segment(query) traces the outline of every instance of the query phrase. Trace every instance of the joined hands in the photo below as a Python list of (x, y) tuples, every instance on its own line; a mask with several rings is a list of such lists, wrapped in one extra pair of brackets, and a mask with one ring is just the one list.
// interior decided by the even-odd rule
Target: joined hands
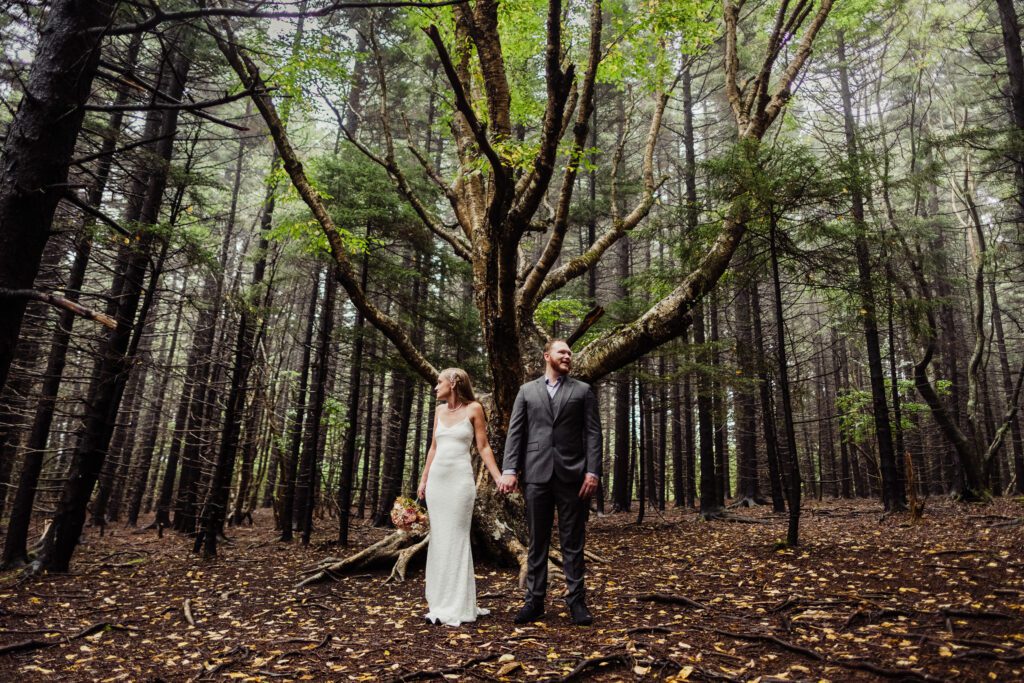
[(517, 476), (514, 474), (503, 474), (497, 481), (497, 486), (499, 493), (508, 494), (514, 493), (517, 489)]

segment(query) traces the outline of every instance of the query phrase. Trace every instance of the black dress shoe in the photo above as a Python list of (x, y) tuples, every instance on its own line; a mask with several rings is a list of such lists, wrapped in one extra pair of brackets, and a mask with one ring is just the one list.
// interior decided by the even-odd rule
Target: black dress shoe
[(593, 622), (593, 617), (587, 608), (585, 603), (580, 601), (570, 605), (571, 621), (572, 619), (573, 624), (580, 626), (590, 626)]
[(543, 603), (526, 603), (519, 611), (514, 618), (514, 624), (526, 624), (538, 620), (544, 613), (544, 608)]

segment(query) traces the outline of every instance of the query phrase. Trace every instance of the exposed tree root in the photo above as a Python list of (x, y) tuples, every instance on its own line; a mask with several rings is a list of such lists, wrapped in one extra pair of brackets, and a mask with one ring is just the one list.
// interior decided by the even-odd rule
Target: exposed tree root
[[(584, 556), (586, 560), (600, 564), (607, 564), (609, 560), (588, 550), (584, 550)], [(560, 566), (562, 566), (564, 561), (561, 552), (553, 546), (550, 551), (549, 556), (554, 562)]]
[(809, 658), (818, 661), (826, 660), (825, 656), (813, 650), (789, 642), (769, 634), (760, 634), (740, 633), (717, 629), (712, 629), (714, 633), (736, 639), (774, 644), (781, 648)]
[(909, 669), (888, 669), (865, 660), (837, 658), (824, 655), (814, 650), (800, 646), (770, 634), (740, 633), (716, 629), (710, 629), (714, 633), (740, 640), (762, 642), (775, 645), (783, 649), (819, 662), (823, 662), (851, 669), (866, 671), (887, 678), (911, 681), (925, 681), (929, 682), (943, 680)]
[(1014, 615), (1000, 612), (984, 610), (976, 610), (960, 608), (941, 608), (940, 613), (946, 617), (953, 617), (994, 620), (1015, 619)]
[(416, 545), (429, 536), (425, 533), (397, 531), (357, 553), (345, 558), (328, 557), (307, 571), (312, 574), (302, 580), (295, 586), (298, 588), (317, 583), (334, 580), (337, 575), (365, 569), (375, 569), (389, 565), (394, 566), (399, 560), (400, 553), (405, 549)]
[(860, 609), (856, 609), (847, 619), (839, 631), (843, 632), (851, 628), (857, 628), (863, 625), (870, 624), (885, 618), (904, 616), (910, 616), (910, 613), (901, 609), (882, 609), (875, 611), (867, 611)]
[(737, 499), (727, 506), (727, 509), (734, 509), (744, 507), (750, 508), (762, 506), (767, 504), (765, 500), (748, 496)]
[[(656, 668), (655, 678), (662, 678), (666, 672), (677, 672), (685, 668), (680, 664), (670, 659), (646, 657), (638, 657), (629, 653), (616, 653), (581, 659), (572, 670), (557, 680), (561, 683), (586, 679), (600, 667), (606, 670), (616, 667), (624, 667), (631, 670), (635, 674), (643, 678), (644, 674), (637, 674), (637, 666), (649, 671)], [(707, 680), (717, 680), (734, 681), (738, 679), (691, 666), (691, 670)]]
[(697, 609), (707, 610), (709, 606), (684, 596), (658, 593), (636, 595), (636, 598), (642, 602), (653, 602), (663, 604), (683, 605)]
[(0, 646), (0, 655), (29, 651), (42, 648), (46, 648), (82, 638), (104, 629), (127, 630), (135, 630), (131, 627), (107, 622), (97, 622), (83, 629), (72, 635), (51, 641), (35, 639), (27, 640)]
[(475, 657), (461, 664), (448, 667), (431, 670), (411, 672), (399, 675), (387, 680), (391, 683), (402, 683), (410, 681), (438, 678), (445, 678), (446, 676), (464, 671), (478, 664), (484, 663), (498, 658), (500, 653), (491, 653)]
[(422, 540), (411, 546), (405, 548), (398, 552), (398, 556), (387, 581), (404, 582), (408, 566), (413, 558), (428, 545), (430, 537), (429, 533), (424, 536)]

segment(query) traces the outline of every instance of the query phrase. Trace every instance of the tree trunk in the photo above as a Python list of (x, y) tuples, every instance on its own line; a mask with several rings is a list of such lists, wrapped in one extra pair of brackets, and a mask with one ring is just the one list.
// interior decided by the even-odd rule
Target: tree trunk
[(758, 368), (759, 394), (769, 480), (769, 484), (774, 512), (780, 513), (785, 511), (785, 500), (780, 469), (779, 443), (775, 418), (776, 412), (772, 395), (767, 355), (765, 351), (761, 317), (760, 297), (757, 282), (751, 282), (749, 286), (753, 327), (753, 336), (755, 344), (756, 363)]
[[(249, 377), (255, 357), (256, 347), (262, 333), (268, 296), (263, 290), (267, 260), (269, 224), (262, 219), (250, 292), (243, 299), (230, 385), (223, 420), (223, 431), (206, 500), (198, 524), (198, 531), (192, 552), (201, 552), (205, 558), (216, 557), (218, 536), (222, 533), (227, 514), (232, 476), (241, 435), (241, 425), (245, 411)], [(239, 141), (239, 150), (236, 160), (232, 195), (225, 232), (229, 235), (234, 234), (242, 176), (245, 145), (244, 139)], [(244, 490), (239, 490), (239, 498), (244, 497)], [(258, 420), (249, 425), (255, 429)]]
[(334, 328), (334, 310), (337, 297), (337, 281), (333, 265), (328, 269), (318, 337), (316, 365), (313, 380), (313, 394), (309, 412), (301, 465), (300, 486), (297, 492), (297, 518), (302, 529), (302, 544), (308, 546), (312, 529), (313, 511), (318, 479), (319, 464), (323, 457), (323, 451), (319, 446), (324, 429), (322, 424), (331, 375), (330, 370), (330, 350)]
[[(50, 5), (25, 87), (26, 91), (7, 130), (0, 161), (0, 289), (30, 289), (38, 272), (44, 248), (50, 236), (53, 218), (57, 205), (67, 190), (68, 170), (101, 54), (102, 29), (109, 24), (118, 3), (111, 0), (54, 0)], [(19, 335), (27, 299), (15, 298), (0, 305), (0, 390), (5, 385)]]
[[(1002, 32), (1004, 52), (1007, 64), (1007, 77), (1009, 88), (1010, 109), (1014, 128), (1017, 138), (1024, 134), (1024, 62), (1019, 21), (1015, 0), (996, 0)], [(1014, 173), (1017, 191), (1017, 209), (1018, 241), (1021, 235), (1020, 226), (1024, 224), (1024, 155), (1018, 142), (1011, 146), (1010, 155), (1014, 164)]]
[[(700, 447), (700, 513), (706, 519), (713, 517), (721, 512), (722, 507), (719, 503), (719, 487), (716, 471), (714, 444), (713, 402), (712, 397), (713, 385), (705, 368), (698, 369), (697, 382), (698, 427)], [(704, 361), (709, 354), (706, 346), (704, 312), (704, 305), (700, 304), (695, 310), (693, 317), (694, 343), (701, 366), (705, 365)]]
[[(359, 413), (362, 383), (363, 358), (365, 335), (365, 320), (361, 310), (357, 308), (353, 329), (353, 348), (349, 371), (349, 391), (347, 411), (348, 425), (346, 429), (342, 457), (342, 467), (338, 492), (339, 518), (339, 543), (343, 546), (347, 546), (351, 511), (357, 448), (357, 436), (359, 428)], [(361, 286), (365, 289), (368, 279), (368, 253), (364, 251), (361, 265), (360, 278)]]
[(684, 441), (685, 423), (684, 410), (688, 410), (688, 406), (684, 406), (680, 383), (679, 363), (677, 359), (673, 365), (673, 374), (677, 379), (672, 382), (670, 391), (671, 411), (671, 432), (672, 476), (672, 490), (674, 507), (680, 508), (685, 506), (685, 460)]
[[(666, 455), (668, 436), (668, 390), (664, 381), (659, 381), (658, 386), (658, 404), (657, 408), (658, 424), (656, 447), (658, 472), (657, 473), (658, 509), (663, 512), (666, 507), (666, 491), (667, 459)], [(658, 370), (660, 378), (665, 378), (667, 371), (665, 356), (661, 355), (658, 360)]]
[(737, 498), (739, 504), (749, 506), (761, 503), (758, 482), (757, 451), (757, 415), (754, 382), (757, 375), (755, 361), (749, 284), (741, 282), (736, 289), (735, 308), (736, 351), (738, 367), (739, 381), (734, 388), (735, 401), (738, 484)]
[(631, 378), (628, 371), (620, 372), (615, 382), (615, 404), (613, 476), (612, 501), (614, 512), (628, 512), (631, 506), (632, 496), (629, 472), (631, 432), (630, 431), (630, 417), (632, 410), (631, 389)]
[(299, 372), (299, 384), (296, 395), (294, 415), (289, 448), (285, 461), (284, 478), (284, 491), (281, 503), (281, 524), (282, 530), (281, 541), (290, 542), (293, 538), (295, 501), (297, 489), (297, 475), (304, 424), (306, 417), (306, 404), (308, 389), (309, 373), (316, 320), (316, 310), (319, 299), (320, 274), (318, 270), (309, 297), (309, 305), (305, 338), (303, 344)]
[[(382, 376), (379, 388), (376, 381), (376, 373), (372, 373), (368, 383), (364, 409), (362, 456), (362, 471), (360, 479), (360, 491), (357, 514), (360, 519), (364, 518), (368, 485), (370, 474), (371, 454), (376, 414), (374, 409), (375, 403), (375, 391), (383, 392), (383, 378)], [(367, 354), (371, 362), (376, 361), (377, 349), (377, 340), (374, 336), (370, 338), (370, 348)]]
[[(1008, 360), (1008, 356), (1002, 319), (1002, 311), (999, 305), (993, 280), (990, 279), (990, 295), (992, 307), (992, 321), (1002, 380), (1002, 387), (1007, 405), (1013, 400), (1013, 382)], [(1024, 438), (1021, 427), (1019, 414), (1015, 414), (1010, 423), (1013, 458), (1013, 467), (1014, 493), (1019, 494), (1024, 493)]]
[(647, 506), (647, 493), (649, 488), (650, 458), (651, 451), (650, 432), (650, 419), (649, 402), (647, 398), (647, 389), (644, 381), (638, 378), (636, 384), (639, 409), (638, 413), (639, 429), (639, 437), (636, 444), (637, 450), (636, 459), (637, 463), (638, 499), (637, 525), (642, 524)]
[[(144, 136), (148, 139), (158, 138), (153, 147), (154, 157), (162, 161), (137, 181), (135, 196), (143, 198), (138, 214), (143, 231), (137, 235), (136, 244), (128, 244), (121, 250), (124, 267), (116, 276), (109, 310), (117, 322), (117, 327), (106, 336), (88, 391), (87, 409), (72, 458), (70, 473), (63, 489), (54, 518), (44, 538), (42, 548), (33, 565), (34, 569), (55, 572), (67, 572), (85, 520), (86, 507), (106, 455), (131, 362), (129, 351), (134, 321), (143, 287), (143, 278), (149, 259), (149, 247), (154, 237), (145, 227), (155, 225), (158, 221), (177, 129), (178, 109), (153, 112)], [(176, 99), (181, 97), (191, 62), (192, 37), (184, 35), (167, 75), (167, 86), (163, 90)]]
[[(819, 466), (822, 482), (822, 494), (834, 498), (838, 497), (838, 478), (836, 467), (833, 408), (835, 404), (835, 391), (832, 383), (833, 373), (829, 370), (826, 360), (826, 348), (823, 338), (819, 334), (816, 338), (815, 364), (817, 405)], [(819, 329), (823, 330), (824, 326), (818, 325)]]
[[(382, 479), (382, 492), (373, 522), (375, 526), (390, 526), (390, 511), (394, 500), (401, 494), (408, 442), (409, 427), (415, 387), (415, 380), (408, 374), (406, 368), (399, 368), (393, 374), (390, 406), (388, 422), (388, 435)], [(418, 275), (413, 287), (409, 309), (415, 312), (420, 306), (420, 279)], [(415, 265), (412, 258), (407, 255), (403, 260), (403, 269), (410, 270)], [(421, 345), (422, 341), (416, 338), (417, 345)]]
[[(17, 512), (12, 510), (5, 542), (3, 565), (27, 560), (26, 544), (31, 512), (47, 446), (65, 366), (67, 353), (76, 316), (72, 311), (64, 310), (60, 315), (51, 340), (46, 369), (26, 449), (15, 497)], [(100, 208), (113, 161), (113, 153), (120, 137), (124, 113), (116, 110), (109, 118), (107, 132), (99, 151), (100, 156), (95, 173), (95, 183), (90, 189), (87, 201), (90, 207)], [(87, 222), (85, 231), (76, 243), (75, 255), (66, 284), (66, 297), (73, 302), (78, 302), (92, 247), (92, 235)], [(141, 45), (141, 36), (132, 38), (126, 54), (126, 61), (131, 64), (130, 77)], [(120, 85), (114, 102), (114, 106), (124, 106), (129, 100), (129, 89), (124, 85)]]
[[(871, 260), (866, 234), (862, 179), (858, 175), (851, 184), (850, 192), (852, 204), (851, 210), (855, 223), (856, 234), (854, 243), (858, 273), (858, 284), (870, 376), (875, 430), (879, 454), (879, 463), (882, 480), (882, 493), (883, 505), (887, 511), (901, 510), (905, 509), (904, 491), (900, 490), (896, 456), (894, 452), (889, 409), (886, 398), (886, 392), (880, 347)], [(857, 168), (857, 147), (843, 31), (837, 33), (840, 82), (848, 159), (852, 168)]]
[(774, 292), (774, 309), (776, 329), (779, 382), (785, 437), (784, 457), (782, 459), (785, 481), (785, 489), (789, 512), (787, 532), (787, 545), (791, 547), (799, 545), (799, 528), (801, 504), (801, 477), (797, 449), (788, 374), (785, 327), (779, 266), (776, 247), (776, 217), (770, 215), (770, 250)]
[(727, 408), (724, 398), (725, 389), (720, 381), (721, 353), (719, 346), (719, 308), (717, 292), (712, 292), (709, 298), (710, 318), (711, 365), (713, 369), (715, 379), (711, 382), (712, 402), (712, 416), (714, 427), (714, 445), (716, 498), (715, 503), (717, 507), (724, 508), (726, 499), (730, 491), (730, 482), (727, 446), (726, 442), (728, 429)]
[[(836, 392), (848, 390), (846, 340), (840, 336), (837, 328), (831, 327), (831, 343), (833, 348), (834, 382)], [(845, 431), (840, 430), (839, 434), (840, 446), (840, 475), (841, 481), (840, 494), (845, 500), (854, 497), (853, 478), (850, 449), (847, 436)], [(842, 420), (842, 412), (837, 408), (836, 413), (837, 422)]]
[(180, 329), (186, 297), (182, 296), (178, 304), (174, 327), (162, 363), (163, 373), (156, 395), (156, 401), (147, 414), (146, 423), (142, 430), (142, 446), (134, 470), (129, 491), (127, 525), (132, 527), (137, 526), (143, 497), (147, 489), (152, 461), (160, 431), (160, 422), (163, 418), (163, 407), (165, 401)]
[[(684, 442), (685, 475), (684, 480), (684, 504), (687, 509), (694, 509), (696, 502), (696, 473), (697, 469), (696, 460), (696, 428), (694, 423), (693, 398), (693, 383), (692, 372), (687, 371), (683, 376)], [(686, 360), (689, 365), (694, 356), (692, 343), (687, 338), (686, 347)]]

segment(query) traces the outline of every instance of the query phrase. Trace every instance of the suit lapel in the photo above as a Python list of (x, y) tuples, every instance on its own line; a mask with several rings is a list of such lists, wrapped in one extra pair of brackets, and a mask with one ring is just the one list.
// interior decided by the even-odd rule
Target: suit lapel
[(564, 377), (562, 381), (562, 385), (555, 394), (554, 401), (552, 422), (557, 421), (562, 408), (568, 400), (575, 388), (575, 381), (568, 377)]

